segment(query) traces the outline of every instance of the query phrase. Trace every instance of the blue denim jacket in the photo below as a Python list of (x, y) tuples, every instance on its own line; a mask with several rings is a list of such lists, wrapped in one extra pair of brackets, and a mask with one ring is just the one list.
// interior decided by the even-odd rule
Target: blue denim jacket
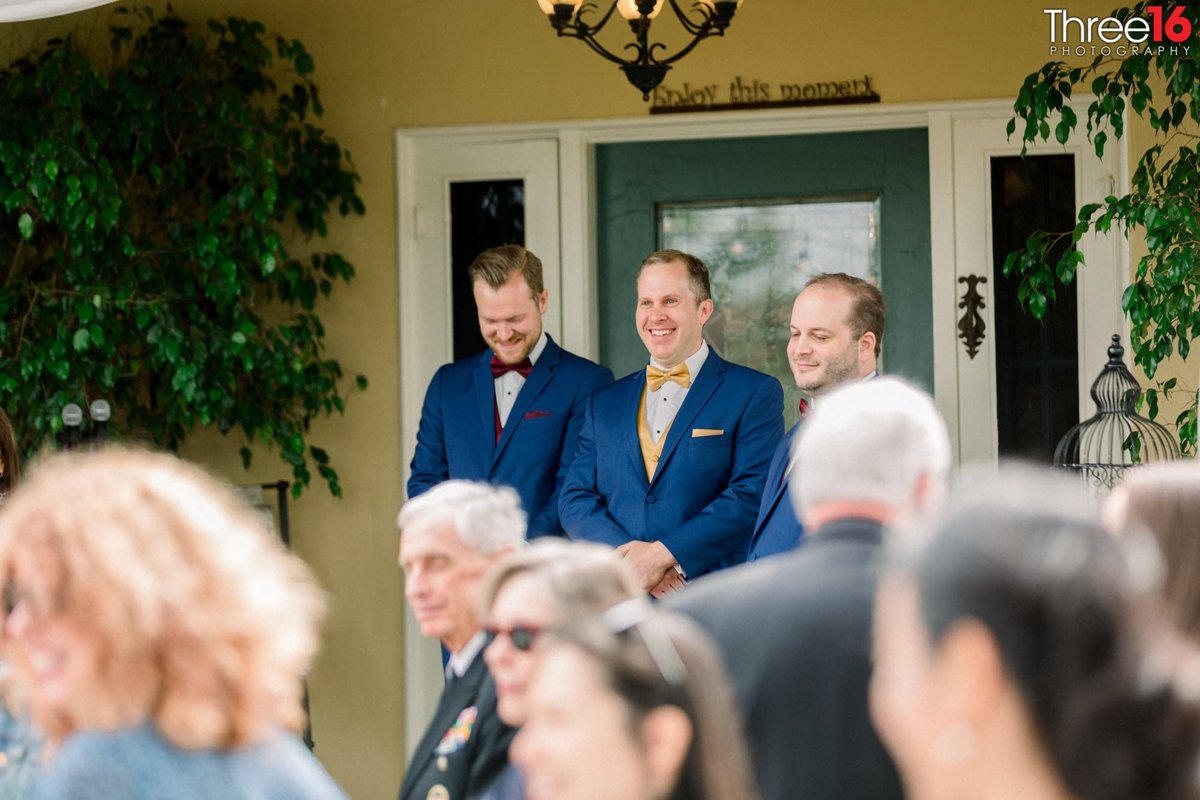
[(0, 797), (4, 800), (21, 800), (28, 796), (37, 769), (41, 745), (40, 740), (29, 723), (10, 714), (7, 709), (0, 705)]

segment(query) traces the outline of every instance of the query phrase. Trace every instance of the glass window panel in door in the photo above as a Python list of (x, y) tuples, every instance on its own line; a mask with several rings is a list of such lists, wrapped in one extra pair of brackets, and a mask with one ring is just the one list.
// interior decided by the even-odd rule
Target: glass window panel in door
[[(1004, 276), (1002, 266), (1008, 253), (1022, 248), (1029, 235), (1036, 231), (1071, 231), (1075, 223), (1075, 163), (1073, 155), (1005, 156), (991, 158), (992, 223), (995, 349), (998, 442), (1000, 455), (1050, 463), (1059, 438), (1079, 421), (1078, 394), (1078, 309), (1076, 285), (1058, 287), (1056, 300), (1051, 301), (1042, 320), (1036, 320), (1019, 305), (1017, 279)], [(1068, 235), (1048, 257), (1053, 264), (1069, 243)]]
[[(658, 205), (660, 247), (692, 252), (709, 266), (715, 310), (705, 329), (705, 338), (724, 358), (776, 376), (791, 397), (799, 398), (787, 361), (786, 351), (792, 302), (809, 278), (819, 273), (844, 272), (879, 284), (879, 198), (875, 194), (849, 197), (728, 203), (675, 203)], [(798, 414), (795, 401), (785, 404), (785, 422), (792, 426)]]
[(487, 248), (508, 244), (525, 245), (524, 182), (519, 179), (461, 182), (450, 183), (452, 297), (453, 319), (453, 351), (455, 360), (480, 352), (486, 348), (480, 329), (468, 268), (478, 254)]

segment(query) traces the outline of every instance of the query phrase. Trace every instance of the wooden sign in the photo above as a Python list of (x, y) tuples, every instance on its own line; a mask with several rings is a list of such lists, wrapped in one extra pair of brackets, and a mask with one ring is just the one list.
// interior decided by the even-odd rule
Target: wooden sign
[(880, 95), (873, 89), (871, 76), (847, 80), (819, 81), (804, 83), (773, 83), (737, 76), (726, 85), (716, 84), (691, 84), (687, 82), (677, 87), (663, 84), (654, 89), (651, 96), (650, 114), (691, 112), (876, 103), (881, 101)]

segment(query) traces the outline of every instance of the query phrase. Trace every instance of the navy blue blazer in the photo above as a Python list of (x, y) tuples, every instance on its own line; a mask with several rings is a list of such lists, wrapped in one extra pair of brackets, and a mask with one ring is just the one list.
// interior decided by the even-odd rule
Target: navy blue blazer
[(434, 374), (424, 401), (407, 490), (410, 499), (448, 479), (480, 480), (514, 487), (529, 518), (529, 536), (564, 535), (558, 516), (558, 493), (576, 449), (586, 401), (597, 387), (612, 383), (611, 370), (561, 349), (548, 335), (546, 345), (517, 396), (498, 443), (495, 436), (495, 388), (490, 366), (491, 350), (443, 366)]
[(597, 391), (589, 403), (577, 454), (564, 483), (560, 500), (560, 517), (569, 537), (617, 546), (633, 540), (663, 542), (690, 579), (744, 560), (773, 449), (782, 435), (782, 388), (776, 378), (724, 360), (713, 349), (694, 381), (668, 432), (653, 480), (648, 482), (636, 428), (646, 379), (643, 369)]
[(764, 557), (792, 550), (796, 547), (803, 535), (803, 527), (798, 519), (790, 496), (787, 469), (791, 456), (791, 447), (799, 427), (798, 422), (783, 438), (777, 447), (769, 469), (756, 523), (750, 542), (747, 561), (754, 561)]

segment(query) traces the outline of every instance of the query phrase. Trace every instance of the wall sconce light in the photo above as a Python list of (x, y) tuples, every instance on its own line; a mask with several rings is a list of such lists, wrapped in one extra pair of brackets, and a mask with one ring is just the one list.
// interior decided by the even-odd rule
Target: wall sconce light
[[(583, 41), (602, 57), (619, 65), (633, 85), (642, 91), (643, 99), (648, 100), (651, 91), (661, 83), (674, 62), (688, 54), (701, 40), (711, 36), (722, 36), (743, 0), (694, 0), (691, 12), (685, 12), (675, 0), (611, 0), (607, 11), (601, 14), (597, 4), (584, 0), (536, 0), (559, 36), (573, 36)], [(668, 48), (664, 42), (649, 42), (651, 23), (661, 12), (664, 5), (668, 5), (681, 26), (691, 39), (672, 55), (659, 58), (658, 53)], [(615, 13), (629, 21), (635, 40), (623, 47), (626, 52), (632, 51), (633, 58), (622, 58), (600, 44), (596, 38)]]

